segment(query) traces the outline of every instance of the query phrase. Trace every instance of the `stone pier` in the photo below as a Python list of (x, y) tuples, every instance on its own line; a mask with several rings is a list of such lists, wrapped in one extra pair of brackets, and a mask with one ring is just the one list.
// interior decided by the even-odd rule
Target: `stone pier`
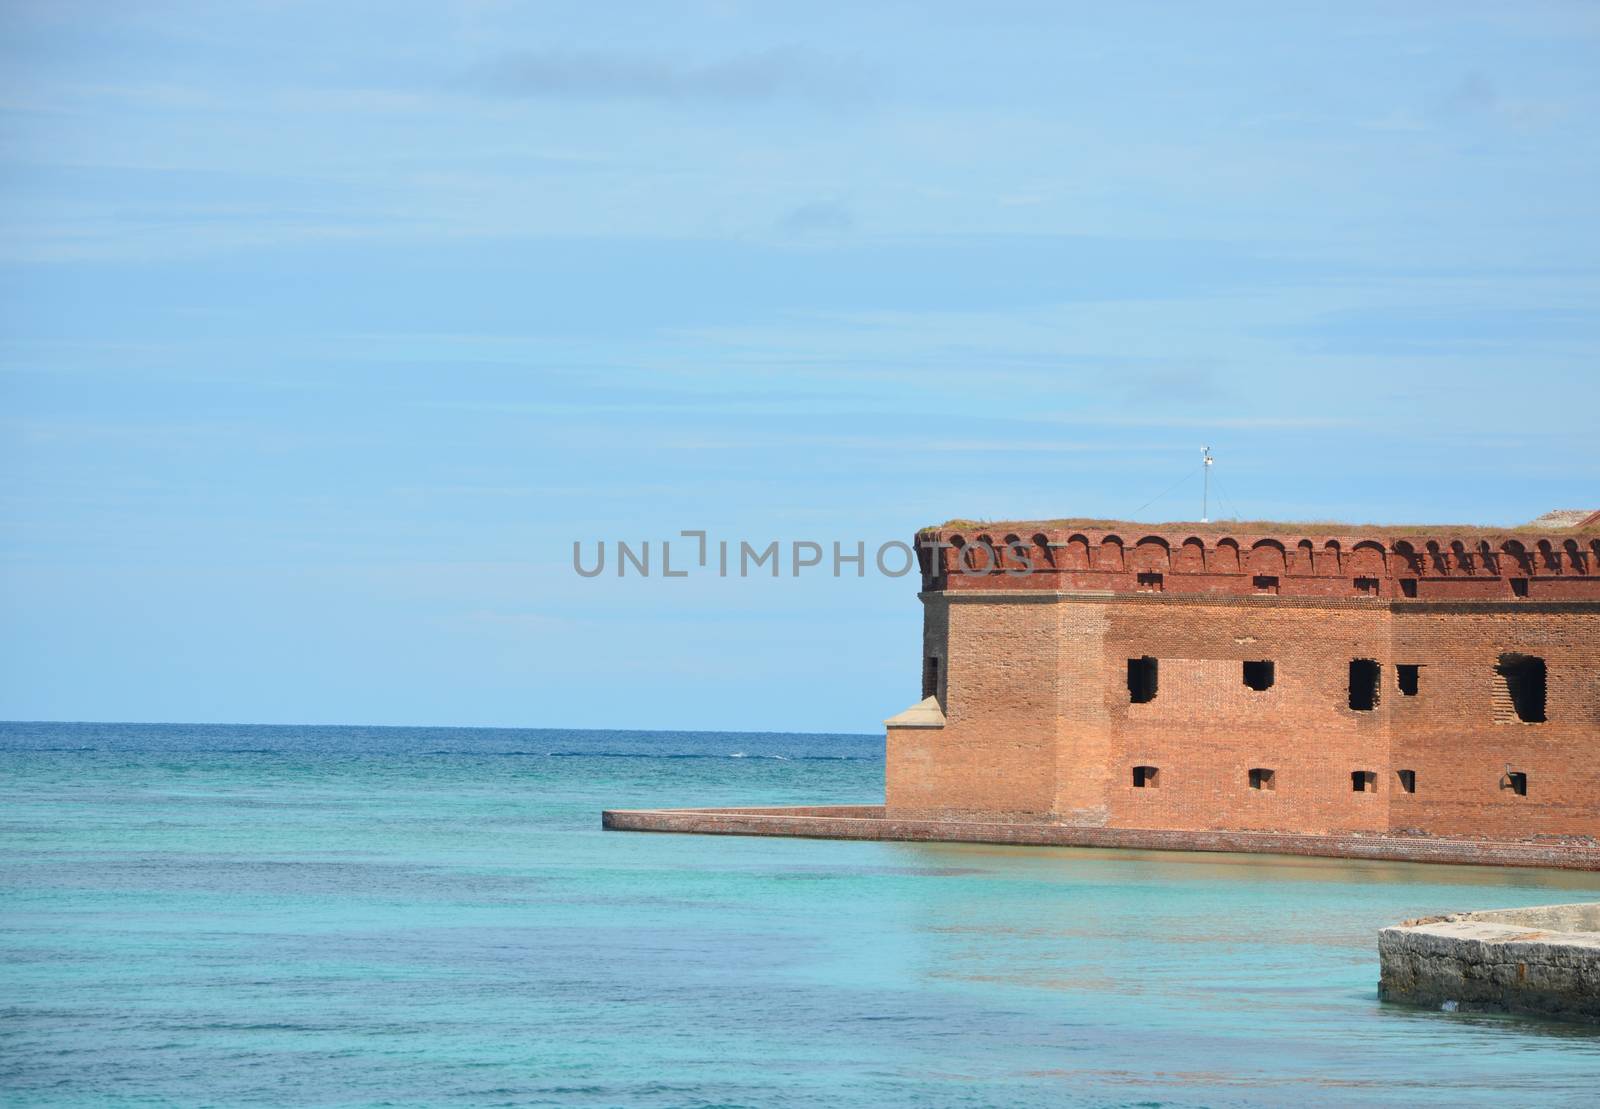
[(1600, 902), (1471, 912), (1415, 919), (1379, 931), (1380, 997), (1385, 1000), (1471, 1011), (1512, 1012), (1600, 1023)]

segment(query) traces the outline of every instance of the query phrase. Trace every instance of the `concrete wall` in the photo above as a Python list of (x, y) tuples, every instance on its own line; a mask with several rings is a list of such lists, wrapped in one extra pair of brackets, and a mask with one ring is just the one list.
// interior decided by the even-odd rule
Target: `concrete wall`
[(1480, 911), (1468, 914), (1472, 920), (1513, 926), (1556, 931), (1600, 934), (1600, 901), (1550, 906), (1540, 906), (1512, 909)]
[(1379, 932), (1380, 997), (1390, 1001), (1484, 1011), (1504, 1011), (1600, 1022), (1600, 931), (1600, 903), (1457, 914), (1408, 922)]

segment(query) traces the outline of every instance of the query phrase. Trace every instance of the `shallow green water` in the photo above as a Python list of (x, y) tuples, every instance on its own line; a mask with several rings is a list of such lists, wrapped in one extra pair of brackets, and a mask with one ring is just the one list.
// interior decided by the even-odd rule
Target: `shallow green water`
[(1594, 1104), (1600, 1087), (1600, 1033), (1536, 1021), (1408, 1010), (1376, 1001), (1375, 929), (1418, 913), (1600, 898), (1600, 875), (1229, 856), (604, 833), (602, 806), (867, 802), (881, 797), (881, 738), (776, 735), (0, 724), (0, 1091), (13, 1104), (1019, 1105), (1134, 1104)]

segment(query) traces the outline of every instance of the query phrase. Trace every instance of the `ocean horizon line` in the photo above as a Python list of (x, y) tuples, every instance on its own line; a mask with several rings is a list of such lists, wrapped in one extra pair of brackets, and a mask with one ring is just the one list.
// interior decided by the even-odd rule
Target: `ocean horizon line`
[(179, 728), (331, 729), (351, 729), (413, 731), (441, 730), (460, 731), (656, 735), (738, 736), (785, 736), (882, 739), (882, 732), (859, 732), (820, 730), (788, 730), (755, 728), (735, 729), (713, 728), (650, 728), (540, 725), (396, 724), (292, 722), (285, 723), (234, 721), (15, 719), (0, 719), (0, 726), (90, 726)]

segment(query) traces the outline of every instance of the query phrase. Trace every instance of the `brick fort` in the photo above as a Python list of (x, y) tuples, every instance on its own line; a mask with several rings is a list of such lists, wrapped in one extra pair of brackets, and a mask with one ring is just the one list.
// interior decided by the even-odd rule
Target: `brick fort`
[(884, 805), (802, 809), (662, 810), (606, 813), (608, 828), (1276, 852), (1600, 868), (1600, 512), (1562, 512), (1515, 529), (1281, 524), (1150, 524), (1081, 520), (948, 524), (921, 532), (922, 701), (888, 720)]

